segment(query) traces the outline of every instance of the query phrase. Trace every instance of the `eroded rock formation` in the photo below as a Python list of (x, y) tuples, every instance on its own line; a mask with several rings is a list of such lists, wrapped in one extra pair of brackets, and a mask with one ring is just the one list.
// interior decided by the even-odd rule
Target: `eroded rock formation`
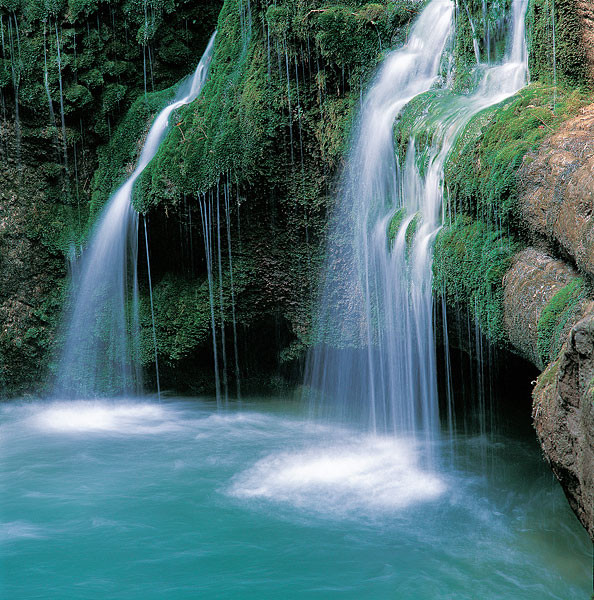
[[(510, 342), (518, 352), (541, 369), (547, 366), (539, 352), (539, 323), (546, 307), (559, 291), (572, 282), (578, 280), (578, 275), (573, 268), (563, 262), (533, 248), (529, 248), (518, 253), (514, 258), (512, 267), (503, 278), (504, 296), (504, 325)], [(567, 334), (566, 329), (572, 324), (568, 323), (563, 329), (561, 335)]]
[(534, 239), (546, 241), (550, 247), (559, 249), (566, 257), (571, 257), (579, 269), (594, 276), (594, 104), (582, 109), (579, 115), (563, 124), (558, 131), (546, 139), (537, 152), (529, 153), (519, 173), (520, 191), (518, 204), (523, 224)]
[(572, 508), (590, 535), (594, 539), (594, 332), (594, 304), (589, 302), (585, 316), (572, 327), (558, 359), (550, 365), (539, 378), (533, 394), (533, 418), (539, 440), (552, 469), (562, 484)]
[[(512, 266), (503, 279), (504, 293), (504, 323), (510, 341), (517, 351), (541, 368), (547, 367), (540, 376), (533, 393), (533, 418), (538, 437), (548, 462), (562, 484), (572, 508), (590, 535), (594, 539), (594, 323), (594, 305), (583, 288), (581, 293), (575, 293), (582, 281), (577, 271), (567, 264), (533, 248), (529, 248), (515, 255)], [(555, 359), (547, 366), (547, 357), (555, 354)], [(561, 344), (560, 351), (555, 350)]]

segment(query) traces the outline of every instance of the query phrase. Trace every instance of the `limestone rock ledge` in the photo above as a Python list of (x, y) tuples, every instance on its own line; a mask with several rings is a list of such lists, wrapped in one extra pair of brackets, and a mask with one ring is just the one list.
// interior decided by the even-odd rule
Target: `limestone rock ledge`
[[(553, 471), (561, 483), (572, 508), (590, 535), (594, 540), (594, 304), (586, 293), (575, 295), (573, 299), (559, 295), (582, 281), (577, 271), (566, 263), (534, 248), (529, 248), (518, 253), (503, 280), (504, 294), (504, 324), (509, 340), (519, 353), (542, 369), (546, 367), (538, 379), (533, 395), (533, 418), (540, 444)], [(557, 358), (546, 366), (548, 361), (543, 355), (544, 341), (550, 345), (551, 332), (561, 343), (560, 352), (552, 352)]]
[[(546, 457), (563, 486), (571, 506), (594, 541), (594, 305), (591, 301), (594, 278), (594, 104), (581, 109), (580, 114), (566, 122), (543, 142), (538, 150), (527, 155), (519, 172), (519, 212), (528, 238), (542, 250), (530, 248), (519, 253), (504, 278), (504, 321), (509, 340), (519, 353), (544, 370), (533, 392), (533, 414), (536, 431)], [(584, 36), (588, 36), (586, 47), (592, 58), (592, 73), (594, 77), (594, 9), (590, 2), (581, 2), (581, 15), (585, 23)], [(553, 306), (555, 296), (566, 286), (576, 282), (581, 274), (585, 292), (573, 298), (572, 308)], [(547, 356), (543, 351), (546, 336), (557, 339), (548, 343), (556, 349)], [(544, 332), (547, 311), (558, 321)], [(564, 260), (554, 259), (551, 255), (561, 256)]]
[(518, 174), (519, 186), (519, 206), (522, 222), (530, 237), (548, 242), (549, 246), (574, 261), (579, 269), (594, 277), (594, 103), (582, 109), (579, 115), (563, 124), (557, 132), (547, 138), (537, 151), (527, 155)]
[(553, 471), (562, 484), (570, 505), (594, 541), (594, 312), (592, 305), (588, 314), (573, 327), (558, 359), (543, 372), (533, 393), (533, 419), (539, 440)]

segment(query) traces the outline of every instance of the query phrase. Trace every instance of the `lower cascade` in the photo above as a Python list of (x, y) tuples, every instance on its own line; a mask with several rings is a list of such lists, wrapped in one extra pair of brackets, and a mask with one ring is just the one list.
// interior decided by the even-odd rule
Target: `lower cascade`
[[(47, 391), (0, 402), (0, 598), (76, 600), (266, 600), (489, 599), (554, 600), (587, 597), (591, 592), (592, 558), (587, 519), (574, 505), (583, 481), (543, 460), (531, 419), (528, 397), (536, 377), (534, 418), (538, 437), (548, 430), (551, 398), (564, 404), (568, 440), (579, 447), (579, 416), (590, 415), (571, 386), (569, 403), (560, 388), (572, 377), (594, 390), (594, 306), (583, 253), (570, 266), (566, 240), (538, 238), (551, 257), (501, 223), (465, 210), (449, 175), (493, 123), (525, 153), (500, 152), (520, 169), (534, 169), (560, 206), (566, 192), (554, 177), (591, 176), (569, 161), (594, 139), (594, 113), (579, 112), (586, 88), (564, 90), (557, 52), (578, 64), (565, 35), (557, 42), (557, 28), (575, 28), (567, 4), (538, 0), (393, 0), (347, 5), (308, 0), (220, 0), (208, 3), (90, 3), (32, 7), (24, 0), (25, 11), (1, 7), (0, 158), (14, 149), (19, 186), (40, 181), (27, 172), (31, 111), (18, 106), (39, 95), (48, 114), (40, 134), (60, 161), (62, 189), (78, 187), (85, 137), (72, 127), (74, 106), (102, 107), (109, 131), (100, 150), (114, 153), (123, 127), (132, 127), (134, 164), (94, 217), (97, 191), (110, 184), (99, 152), (87, 234), (82, 226), (68, 239), (70, 288), (56, 335), (57, 358)], [(475, 312), (437, 287), (442, 239), (460, 223), (500, 245), (482, 261), (503, 297), (511, 285), (522, 289), (513, 302), (528, 305), (525, 327), (535, 346), (495, 347)], [(463, 235), (450, 259), (470, 279), (469, 241)], [(44, 59), (33, 88), (23, 81), (28, 55)], [(495, 365), (483, 364), (483, 341), (507, 357)], [(572, 139), (562, 139), (555, 128), (568, 115), (575, 117)], [(552, 68), (544, 60), (542, 30), (551, 35)], [(169, 88), (194, 63), (195, 48), (205, 48), (196, 70)], [(470, 168), (480, 171), (492, 155), (476, 153)], [(4, 376), (4, 329), (0, 326), (0, 386)], [(15, 121), (7, 120), (8, 89), (15, 98)], [(0, 252), (9, 246), (4, 238), (4, 213), (0, 215)], [(575, 452), (575, 463), (588, 472), (587, 456)], [(4, 290), (4, 266), (0, 254), (0, 292)], [(551, 70), (552, 81), (543, 83), (540, 70)], [(3, 136), (12, 126), (14, 142)]]

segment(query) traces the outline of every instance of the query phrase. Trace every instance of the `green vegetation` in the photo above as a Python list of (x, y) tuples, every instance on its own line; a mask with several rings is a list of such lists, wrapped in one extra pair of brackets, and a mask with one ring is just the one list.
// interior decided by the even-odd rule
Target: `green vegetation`
[[(136, 184), (135, 205), (162, 234), (150, 249), (155, 256), (155, 303), (159, 357), (170, 372), (194, 359), (210, 345), (210, 310), (203, 258), (199, 199), (209, 195), (221, 209), (224, 185), (229, 199), (237, 320), (242, 331), (254, 331), (263, 322), (278, 334), (278, 362), (295, 362), (309, 343), (311, 315), (337, 173), (345, 154), (361, 94), (386, 51), (400, 44), (424, 1), (402, 0), (331, 2), (316, 0), (251, 0), (251, 20), (247, 1), (139, 0), (0, 0), (1, 30), (4, 41), (0, 64), (0, 89), (3, 110), (0, 155), (4, 161), (0, 199), (15, 230), (0, 237), (0, 268), (18, 292), (7, 288), (0, 277), (0, 290), (11, 299), (1, 317), (12, 324), (0, 333), (0, 379), (15, 382), (24, 371), (38, 378), (52, 342), (65, 287), (65, 255), (77, 251), (86, 231), (108, 197), (130, 171), (152, 118), (176, 91), (172, 85), (194, 68), (218, 17), (218, 32), (210, 76), (200, 98), (171, 117), (173, 126), (154, 161)], [(531, 0), (527, 19), (532, 81), (539, 80), (501, 105), (480, 113), (466, 126), (448, 160), (445, 174), (453, 223), (439, 234), (435, 250), (435, 287), (453, 303), (467, 303), (492, 341), (503, 344), (501, 279), (523, 234), (517, 219), (517, 171), (525, 157), (587, 101), (584, 57), (575, 0), (554, 0), (557, 87), (553, 85), (552, 0)], [(458, 0), (456, 35), (435, 88), (411, 101), (393, 130), (399, 158), (404, 160), (409, 141), (414, 136), (417, 166), (424, 173), (439, 113), (446, 110), (453, 94), (437, 89), (449, 76), (457, 93), (472, 91), (477, 81), (476, 54), (496, 60), (504, 53), (504, 22), (511, 0)], [(554, 356), (557, 340), (577, 301), (571, 289), (544, 312), (539, 325), (539, 353), (545, 360)], [(172, 249), (190, 214), (197, 270), (182, 270)], [(215, 293), (216, 327), (230, 320), (230, 266), (223, 255), (222, 280), (213, 283), (223, 287), (223, 307)], [(151, 318), (142, 290), (143, 364), (152, 364)], [(392, 241), (405, 216), (399, 210), (388, 225)], [(405, 233), (409, 245), (419, 220), (415, 217)], [(17, 308), (24, 298), (32, 309)], [(15, 314), (27, 314), (15, 325)]]
[[(363, 86), (386, 50), (402, 39), (420, 3), (409, 1), (323, 5), (319, 0), (252, 3), (252, 28), (239, 0), (227, 0), (220, 14), (210, 76), (199, 98), (172, 117), (178, 125), (171, 130), (157, 155), (138, 182), (135, 192), (135, 206), (142, 211), (150, 211), (152, 220), (180, 213), (186, 205), (194, 211), (193, 223), (202, 223), (196, 207), (203, 193), (222, 203), (223, 184), (231, 191), (233, 275), (236, 286), (236, 313), (243, 332), (271, 321), (284, 335), (278, 337), (278, 360), (281, 365), (299, 359), (310, 341), (311, 310), (322, 260), (327, 220), (335, 177), (346, 149), (352, 121)], [(181, 323), (169, 332), (162, 330), (164, 359), (179, 366), (189, 353), (195, 355), (207, 343), (194, 332), (209, 331), (210, 313), (196, 309), (196, 316), (189, 319), (187, 336), (172, 332), (187, 330)], [(173, 293), (161, 297), (159, 311), (177, 312), (182, 301)], [(193, 288), (202, 289), (204, 278), (185, 278), (179, 297), (186, 297)], [(229, 323), (227, 290), (224, 291), (223, 311)], [(218, 297), (215, 293), (215, 318), (220, 310)], [(223, 281), (230, 277), (225, 258)]]
[(543, 310), (538, 322), (538, 333), (537, 350), (543, 364), (547, 364), (558, 356), (566, 337), (566, 326), (577, 316), (580, 306), (589, 291), (583, 278), (576, 278), (561, 289), (552, 297)]
[(520, 244), (502, 233), (480, 222), (473, 221), (468, 217), (460, 217), (440, 231), (436, 241), (433, 267), (434, 283), (434, 290), (439, 293), (445, 293), (447, 303), (451, 306), (462, 304), (468, 306), (488, 339), (494, 344), (505, 345), (507, 340), (503, 324), (503, 277), (510, 265), (512, 257), (520, 248)]
[(494, 62), (501, 59), (505, 51), (505, 35), (502, 35), (505, 30), (505, 18), (509, 13), (511, 6), (511, 0), (493, 0), (486, 2), (479, 0), (459, 0), (456, 22), (456, 32), (452, 50), (453, 65), (447, 65), (452, 67), (453, 91), (461, 93), (466, 93), (472, 90), (478, 82), (477, 59), (475, 45), (482, 62), (488, 59)]
[(533, 398), (536, 403), (534, 406), (536, 410), (538, 410), (543, 397), (540, 393), (550, 385), (556, 381), (559, 369), (559, 365), (561, 360), (559, 357), (557, 360), (548, 364), (543, 372), (539, 376), (535, 387), (533, 391)]
[[(23, 116), (41, 126), (59, 126), (60, 103), (64, 106), (69, 146), (83, 142), (83, 137), (103, 141), (108, 138), (120, 115), (145, 88), (149, 91), (170, 85), (184, 75), (203, 47), (220, 7), (220, 3), (183, 0), (149, 0), (145, 3), (132, 0), (54, 0), (47, 2), (24, 0), (0, 0), (0, 7), (3, 50), (0, 66), (0, 86), (8, 98), (17, 99)], [(51, 98), (56, 120), (51, 122), (48, 93)], [(7, 101), (7, 108), (12, 111), (11, 103)]]
[[(67, 258), (78, 252), (88, 228), (89, 214), (95, 215), (118, 181), (157, 105), (157, 95), (149, 92), (169, 86), (192, 69), (213, 30), (220, 3), (190, 0), (150, 0), (145, 3), (134, 0), (54, 0), (47, 2), (24, 0), (0, 0), (0, 31), (3, 43), (0, 58), (0, 94), (2, 113), (0, 132), (0, 211), (2, 215), (0, 273), (0, 395), (14, 395), (25, 389), (38, 391), (44, 383), (67, 290)], [(91, 181), (97, 165), (99, 147), (108, 141), (133, 100), (141, 96), (126, 124), (129, 136), (121, 135), (99, 154), (100, 171), (92, 187)], [(147, 95), (144, 100), (145, 63)], [(90, 211), (91, 187), (95, 191)]]
[[(403, 208), (397, 210), (389, 222), (388, 229), (388, 242), (393, 245), (402, 224), (406, 216), (406, 210)], [(415, 234), (421, 221), (421, 214), (417, 213), (412, 217), (407, 226), (405, 234), (405, 242), (408, 250), (411, 246), (414, 240)]]
[(436, 131), (437, 121), (434, 116), (441, 106), (451, 95), (450, 91), (433, 89), (414, 97), (406, 106), (394, 126), (394, 138), (397, 155), (403, 165), (411, 139), (414, 139), (417, 164), (422, 174), (425, 169), (428, 157), (428, 151)]
[(556, 89), (543, 83), (533, 83), (499, 106), (485, 110), (472, 119), (458, 139), (447, 161), (445, 175), (452, 211), (458, 213), (465, 213), (508, 230), (520, 230), (517, 207), (517, 174), (526, 153), (536, 149), (545, 136), (550, 135), (565, 120), (575, 115), (588, 99), (580, 90)]
[[(410, 0), (349, 6), (291, 0), (252, 6), (252, 26), (248, 28), (240, 0), (227, 0), (220, 14), (211, 72), (201, 96), (191, 105), (181, 109), (177, 118), (179, 126), (172, 130), (155, 159), (139, 181), (136, 194), (136, 205), (142, 210), (162, 202), (177, 203), (183, 195), (200, 193), (212, 188), (223, 174), (230, 172), (243, 187), (266, 181), (269, 187), (284, 188), (300, 203), (315, 204), (327, 185), (327, 173), (334, 170), (345, 150), (354, 107), (359, 99), (358, 92), (382, 54), (382, 49), (392, 46), (403, 34), (420, 5)], [(315, 188), (304, 183), (306, 178)]]
[(582, 86), (587, 84), (587, 63), (582, 36), (582, 28), (576, 0), (531, 0), (527, 16), (527, 38), (529, 49), (529, 63), (532, 79), (554, 84), (555, 75), (559, 84), (570, 86)]
[(157, 113), (171, 101), (178, 86), (177, 85), (159, 92), (150, 93), (137, 99), (128, 110), (121, 123), (107, 144), (98, 149), (98, 165), (93, 177), (90, 207), (91, 221), (115, 190), (128, 176), (132, 167), (136, 162), (141, 148), (149, 128)]

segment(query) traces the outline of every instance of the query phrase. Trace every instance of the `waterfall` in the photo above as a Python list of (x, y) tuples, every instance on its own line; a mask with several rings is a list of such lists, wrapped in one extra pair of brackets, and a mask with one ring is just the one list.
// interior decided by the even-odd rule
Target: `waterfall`
[(64, 347), (58, 370), (55, 387), (55, 395), (63, 397), (85, 397), (128, 394), (140, 391), (140, 373), (139, 364), (137, 286), (136, 282), (138, 231), (138, 214), (132, 206), (132, 195), (135, 182), (157, 152), (168, 130), (169, 116), (178, 108), (193, 101), (199, 94), (206, 80), (216, 33), (212, 37), (193, 75), (181, 85), (173, 101), (158, 114), (148, 134), (135, 169), (131, 175), (113, 195), (102, 211), (91, 234), (87, 247), (81, 255), (77, 269), (78, 275), (73, 282), (70, 313), (67, 320)]
[[(463, 97), (440, 90), (441, 102), (433, 103), (413, 129), (404, 164), (400, 165), (395, 157), (393, 125), (404, 104), (439, 83), (440, 59), (452, 30), (453, 3), (432, 0), (413, 25), (407, 45), (387, 56), (367, 94), (343, 176), (330, 230), (314, 347), (308, 358), (306, 380), (314, 391), (313, 405), (334, 412), (335, 416), (367, 425), (372, 431), (407, 433), (431, 441), (439, 429), (432, 281), (432, 246), (442, 221), (444, 163), (459, 133), (474, 114), (516, 93), (527, 81), (527, 54), (524, 39), (524, 16), (528, 0), (513, 0), (509, 48), (501, 65), (480, 65), (482, 80), (474, 93)], [(413, 131), (435, 131), (423, 155), (419, 157)], [(388, 227), (395, 229), (393, 245), (388, 241)]]

